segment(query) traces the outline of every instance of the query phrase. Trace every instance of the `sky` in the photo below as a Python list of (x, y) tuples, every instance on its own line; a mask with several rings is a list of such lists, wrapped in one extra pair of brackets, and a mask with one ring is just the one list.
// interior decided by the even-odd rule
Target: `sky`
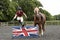
[(52, 16), (55, 15), (56, 15), (60, 14), (60, 0), (39, 0), (43, 6), (43, 9), (48, 11)]

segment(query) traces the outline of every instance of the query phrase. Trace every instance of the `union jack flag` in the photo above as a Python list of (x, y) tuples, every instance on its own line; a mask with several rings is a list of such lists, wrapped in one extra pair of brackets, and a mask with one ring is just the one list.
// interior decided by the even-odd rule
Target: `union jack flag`
[(14, 29), (12, 31), (13, 37), (25, 37), (30, 36), (28, 37), (33, 36), (38, 36), (38, 27), (30, 26), (26, 26), (22, 28), (23, 27), (17, 26), (15, 26), (11, 29)]

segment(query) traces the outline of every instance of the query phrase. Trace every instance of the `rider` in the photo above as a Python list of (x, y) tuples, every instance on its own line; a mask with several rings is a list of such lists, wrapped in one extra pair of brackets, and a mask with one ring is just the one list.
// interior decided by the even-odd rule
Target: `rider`
[(18, 7), (18, 9), (13, 19), (14, 20), (17, 16), (17, 19), (22, 26), (23, 27), (24, 27), (23, 16), (23, 15), (27, 18), (26, 14), (24, 13), (21, 7)]

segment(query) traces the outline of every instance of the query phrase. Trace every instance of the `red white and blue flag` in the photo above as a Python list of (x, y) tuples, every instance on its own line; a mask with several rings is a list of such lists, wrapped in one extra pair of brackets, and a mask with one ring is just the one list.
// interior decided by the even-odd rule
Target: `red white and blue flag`
[(27, 26), (23, 28), (18, 26), (15, 26), (11, 29), (14, 29), (12, 31), (13, 37), (23, 37), (30, 36), (28, 37), (33, 36), (38, 36), (38, 27), (28, 26)]

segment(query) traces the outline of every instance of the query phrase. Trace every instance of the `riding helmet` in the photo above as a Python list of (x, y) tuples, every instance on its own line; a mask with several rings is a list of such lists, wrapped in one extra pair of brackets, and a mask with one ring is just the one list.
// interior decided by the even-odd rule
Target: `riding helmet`
[(22, 10), (22, 8), (20, 7), (16, 8), (19, 10)]

